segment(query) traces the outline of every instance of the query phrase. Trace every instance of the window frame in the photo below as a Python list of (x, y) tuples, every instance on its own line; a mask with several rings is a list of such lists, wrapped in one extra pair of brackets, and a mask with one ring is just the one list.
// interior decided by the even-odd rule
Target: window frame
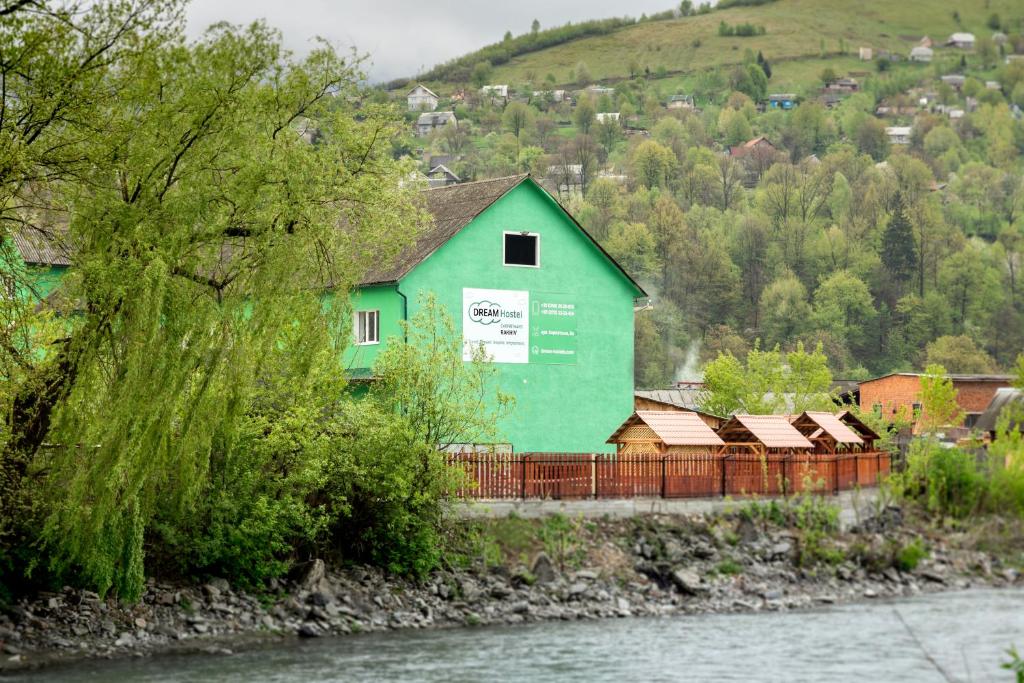
[[(356, 310), (353, 325), (354, 344), (360, 346), (375, 345), (380, 343), (380, 309)], [(366, 326), (365, 321), (373, 320), (372, 330), (374, 334), (372, 340), (368, 338), (364, 340), (360, 340), (360, 322), (364, 320), (364, 326)]]
[[(502, 232), (502, 262), (504, 267), (541, 268), (541, 234), (536, 232), (522, 231), (506, 230)], [(507, 245), (506, 236), (511, 235), (522, 237), (536, 237), (535, 259), (536, 265), (508, 263), (506, 249)]]

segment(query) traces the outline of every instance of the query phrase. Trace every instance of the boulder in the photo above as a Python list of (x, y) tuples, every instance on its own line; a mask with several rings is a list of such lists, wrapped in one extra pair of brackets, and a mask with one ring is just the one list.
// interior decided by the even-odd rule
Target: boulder
[(535, 578), (535, 582), (541, 585), (553, 582), (557, 579), (557, 572), (553, 563), (549, 556), (545, 552), (540, 552), (535, 559), (531, 568), (531, 572)]
[(323, 560), (317, 558), (308, 563), (301, 576), (299, 583), (301, 588), (310, 591), (321, 591), (325, 592), (323, 584), (326, 574), (326, 567)]
[(695, 571), (684, 568), (677, 568), (671, 574), (672, 581), (682, 593), (693, 595), (697, 595), (707, 591), (707, 587), (702, 584), (701, 577)]

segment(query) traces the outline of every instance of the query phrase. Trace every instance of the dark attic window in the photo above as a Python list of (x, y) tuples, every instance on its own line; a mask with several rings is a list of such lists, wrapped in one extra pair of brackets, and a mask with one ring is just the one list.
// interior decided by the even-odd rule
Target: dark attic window
[(519, 233), (505, 232), (504, 237), (504, 265), (513, 266), (539, 267), (539, 235), (531, 233)]

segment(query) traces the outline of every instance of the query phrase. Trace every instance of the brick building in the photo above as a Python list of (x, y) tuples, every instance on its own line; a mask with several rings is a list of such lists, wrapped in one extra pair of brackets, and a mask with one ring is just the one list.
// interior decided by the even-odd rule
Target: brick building
[[(917, 429), (917, 417), (920, 410), (921, 373), (894, 373), (859, 383), (859, 404), (862, 411), (873, 410), (891, 421), (898, 417), (912, 420), (915, 433)], [(1010, 375), (949, 374), (957, 391), (957, 402), (966, 414), (965, 426), (971, 428), (989, 404), (999, 388), (1010, 386), (1011, 379)]]

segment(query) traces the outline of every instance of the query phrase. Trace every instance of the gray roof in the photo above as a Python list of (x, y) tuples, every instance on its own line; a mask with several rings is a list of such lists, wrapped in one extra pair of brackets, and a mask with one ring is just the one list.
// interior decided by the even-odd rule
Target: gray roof
[[(1014, 377), (1006, 374), (982, 374), (960, 373), (948, 373), (944, 376), (954, 381), (969, 382), (990, 382), (1009, 383)], [(923, 377), (926, 373), (906, 372), (896, 372), (865, 380), (859, 382), (861, 385), (889, 377), (894, 376), (904, 376)]]
[(61, 228), (43, 229), (25, 227), (16, 231), (11, 236), (14, 244), (25, 263), (31, 265), (71, 266), (70, 250), (64, 242), (65, 230)]
[(996, 430), (1001, 413), (1009, 407), (1014, 406), (1024, 409), (1024, 393), (1019, 389), (1011, 387), (998, 388), (995, 394), (986, 409), (979, 417), (974, 427), (981, 431), (992, 432)]
[(697, 412), (702, 412), (700, 405), (700, 395), (702, 390), (697, 387), (687, 387), (683, 388), (639, 390), (634, 392), (637, 397)]
[(442, 112), (427, 112), (420, 115), (417, 120), (417, 125), (426, 125), (437, 126), (447, 124), (449, 120), (454, 120), (455, 118), (454, 112), (448, 111), (444, 111)]

